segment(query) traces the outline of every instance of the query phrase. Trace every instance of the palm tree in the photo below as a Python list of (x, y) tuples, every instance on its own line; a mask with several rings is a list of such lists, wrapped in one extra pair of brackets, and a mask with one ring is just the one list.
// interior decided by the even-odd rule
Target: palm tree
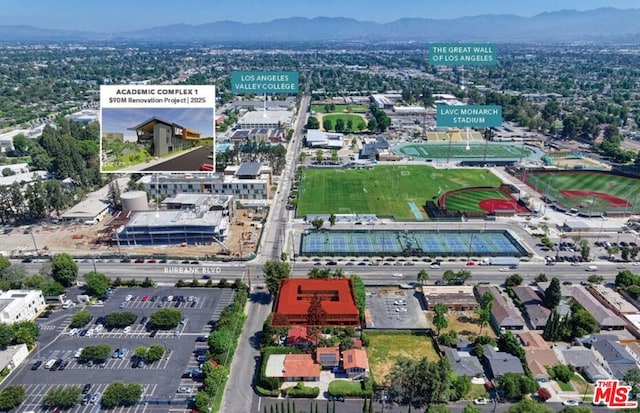
[(428, 279), (429, 281), (429, 275), (425, 269), (421, 269), (418, 273), (417, 276), (417, 280), (421, 285), (422, 288)]

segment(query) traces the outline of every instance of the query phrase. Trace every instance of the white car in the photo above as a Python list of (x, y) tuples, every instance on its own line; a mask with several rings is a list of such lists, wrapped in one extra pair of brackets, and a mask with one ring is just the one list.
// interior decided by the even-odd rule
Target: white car
[(406, 312), (408, 311), (407, 308), (403, 307), (396, 307), (395, 310), (397, 312)]
[(97, 324), (94, 328), (95, 332), (101, 332), (104, 328), (105, 327), (101, 324)]
[(401, 273), (393, 273), (392, 276), (398, 278), (403, 277), (403, 274)]
[(564, 401), (561, 403), (565, 406), (577, 406), (580, 404), (579, 401), (571, 399), (569, 399)]
[(128, 295), (126, 295), (125, 300), (126, 301), (130, 301), (132, 299), (132, 295), (130, 294)]
[(394, 301), (394, 305), (401, 306), (407, 305), (406, 301), (401, 299)]
[(83, 349), (82, 347), (80, 348), (75, 352), (74, 357), (75, 358), (79, 358), (82, 353)]
[(131, 330), (131, 326), (126, 326), (124, 329), (124, 333), (129, 333)]
[(191, 393), (191, 388), (182, 386), (184, 387), (180, 387), (177, 389), (177, 393)]
[(172, 302), (174, 297), (171, 295), (167, 297), (167, 302)]
[(498, 271), (502, 272), (506, 272), (509, 271), (509, 268), (507, 267), (503, 267)]
[(476, 398), (478, 399), (474, 399), (473, 403), (476, 405), (487, 405), (488, 401), (486, 398)]
[(582, 264), (579, 262), (572, 262), (571, 265), (574, 266), (579, 266)]
[(430, 268), (434, 269), (438, 269), (440, 268), (440, 264), (436, 263), (434, 263), (430, 265)]
[(76, 333), (77, 335), (78, 329), (76, 328), (72, 328), (74, 329), (69, 330), (68, 334), (71, 336), (75, 335)]

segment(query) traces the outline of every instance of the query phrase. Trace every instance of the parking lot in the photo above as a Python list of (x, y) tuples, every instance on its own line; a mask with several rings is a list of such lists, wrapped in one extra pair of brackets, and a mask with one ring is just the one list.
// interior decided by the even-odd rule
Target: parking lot
[[(77, 412), (98, 411), (99, 396), (109, 384), (115, 381), (140, 383), (144, 389), (141, 403), (135, 406), (115, 409), (115, 411), (139, 412), (150, 411), (166, 411), (169, 403), (179, 410), (186, 407), (186, 402), (201, 384), (183, 373), (200, 368), (204, 357), (196, 358), (207, 349), (206, 336), (211, 332), (211, 321), (217, 320), (223, 309), (233, 301), (234, 290), (228, 289), (179, 289), (167, 287), (154, 289), (132, 288), (117, 288), (104, 305), (84, 307), (95, 317), (84, 329), (93, 329), (91, 336), (79, 329), (72, 335), (68, 325), (73, 314), (83, 307), (56, 310), (49, 318), (40, 320), (42, 333), (38, 347), (20, 368), (9, 376), (4, 385), (25, 385), (27, 396), (19, 411), (40, 410), (44, 396), (53, 385), (80, 385), (91, 384), (90, 395), (99, 393), (96, 402), (79, 405), (70, 411)], [(158, 309), (167, 307), (176, 308), (182, 311), (184, 323), (174, 330), (151, 332), (140, 321)], [(122, 357), (110, 357), (102, 364), (79, 363), (75, 356), (85, 346), (108, 343), (114, 353), (118, 349), (126, 349), (127, 354)], [(126, 333), (124, 329), (114, 329), (110, 331), (96, 327), (96, 319), (117, 311), (130, 311), (137, 316), (137, 320)], [(132, 355), (138, 346), (148, 347), (155, 344), (162, 345), (166, 352), (161, 360), (136, 368)], [(47, 371), (44, 364), (52, 360), (62, 360), (66, 365), (63, 370)], [(31, 369), (36, 361), (41, 361), (43, 365), (36, 370)], [(173, 296), (172, 302), (162, 298)], [(180, 295), (184, 297), (183, 301), (176, 301)], [(202, 349), (200, 354), (195, 352), (197, 348)], [(127, 295), (133, 296), (127, 301)]]
[(395, 287), (375, 287), (377, 288), (367, 288), (366, 307), (370, 316), (367, 319), (367, 328), (382, 329), (425, 329), (429, 328), (419, 296), (415, 289), (402, 289)]

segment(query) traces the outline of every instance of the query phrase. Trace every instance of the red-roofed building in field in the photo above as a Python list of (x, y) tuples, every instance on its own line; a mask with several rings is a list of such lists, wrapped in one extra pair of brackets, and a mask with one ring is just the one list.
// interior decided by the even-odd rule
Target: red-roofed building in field
[(358, 309), (355, 302), (353, 287), (351, 280), (346, 278), (338, 279), (289, 279), (282, 280), (278, 294), (272, 319), (272, 326), (283, 326), (308, 325), (308, 310), (313, 297), (319, 299), (324, 312), (322, 326), (359, 326), (360, 322)]

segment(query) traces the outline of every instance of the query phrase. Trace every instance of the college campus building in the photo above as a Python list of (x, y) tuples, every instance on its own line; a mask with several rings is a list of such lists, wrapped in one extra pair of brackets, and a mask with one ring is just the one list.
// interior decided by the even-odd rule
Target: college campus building
[(169, 121), (164, 120), (157, 117), (153, 117), (129, 129), (136, 132), (139, 143), (143, 144), (152, 143), (153, 151), (153, 156), (163, 156), (175, 151), (192, 147), (195, 141), (201, 138), (201, 133)]
[(286, 110), (258, 110), (254, 111), (247, 111), (238, 121), (236, 126), (240, 129), (265, 128), (280, 129), (286, 129), (291, 127), (293, 122), (294, 112)]
[(45, 300), (40, 290), (8, 290), (0, 293), (0, 323), (8, 324), (12, 324), (16, 322), (33, 320), (46, 306)]
[(233, 205), (233, 199), (229, 196), (201, 195), (190, 195), (186, 194), (167, 199), (163, 203), (170, 209), (164, 210), (135, 212), (127, 223), (116, 230), (111, 238), (120, 246), (150, 245), (210, 244), (216, 242), (222, 242), (226, 239), (232, 210), (228, 205)]
[(146, 175), (137, 182), (144, 185), (145, 189), (161, 197), (172, 196), (181, 193), (195, 193), (221, 195), (233, 195), (235, 199), (246, 200), (266, 200), (270, 198), (271, 192), (271, 179), (272, 173), (271, 168), (258, 163), (244, 163), (239, 166), (228, 166), (223, 173), (201, 174), (178, 174)]
[(352, 283), (350, 279), (285, 279), (281, 283), (276, 302), (272, 320), (274, 326), (308, 325), (308, 311), (312, 300), (316, 297), (320, 299), (321, 305), (325, 313), (323, 322), (323, 326), (356, 326), (360, 325), (359, 313), (355, 301)]

